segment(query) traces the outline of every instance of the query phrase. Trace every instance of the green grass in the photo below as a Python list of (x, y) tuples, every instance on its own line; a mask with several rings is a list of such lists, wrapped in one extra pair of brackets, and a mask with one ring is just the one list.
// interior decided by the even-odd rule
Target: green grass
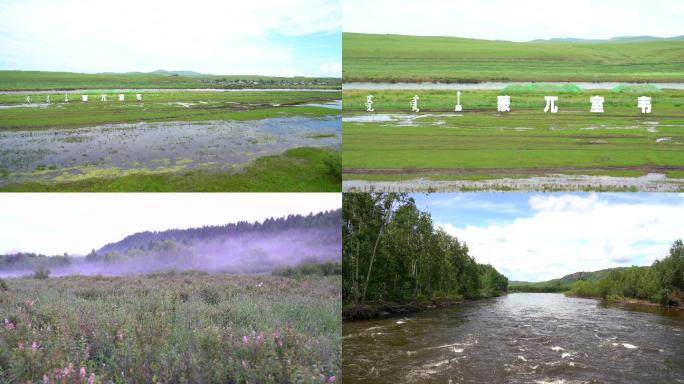
[(0, 290), (0, 312), (7, 321), (0, 326), (0, 382), (43, 382), (44, 375), (51, 382), (86, 382), (79, 378), (82, 366), (86, 377), (93, 375), (96, 383), (167, 382), (240, 383), (276, 382), (285, 383), (322, 383), (341, 373), (341, 282), (339, 276), (290, 278), (263, 275), (255, 276), (185, 272), (181, 273), (157, 273), (144, 276), (121, 277), (81, 276), (42, 279), (24, 278), (5, 279), (7, 290)]
[[(0, 130), (28, 130), (50, 128), (69, 128), (99, 124), (170, 121), (233, 120), (248, 120), (275, 117), (304, 116), (326, 116), (339, 114), (340, 110), (311, 106), (295, 106), (298, 104), (339, 100), (342, 92), (285, 91), (207, 92), (183, 91), (153, 92), (143, 92), (143, 102), (135, 102), (135, 93), (125, 93), (125, 102), (119, 102), (115, 97), (118, 93), (107, 91), (90, 94), (89, 103), (80, 102), (81, 93), (69, 95), (70, 103), (64, 103), (64, 93), (49, 94), (53, 103), (46, 108), (29, 108), (23, 107), (0, 109)], [(47, 95), (26, 93), (0, 95), (0, 105), (12, 106), (26, 103), (26, 96), (31, 95), (33, 103), (43, 103)], [(108, 102), (98, 101), (101, 93), (108, 93)], [(177, 103), (192, 103), (189, 109)]]
[(445, 82), (522, 81), (570, 81), (677, 82), (684, 81), (684, 38), (663, 39), (648, 41), (564, 42), (528, 42), (522, 43), (447, 37), (431, 37), (343, 33), (343, 81), (348, 82), (362, 81), (381, 82), (417, 82), (422, 81)]
[(177, 76), (155, 73), (107, 73), (91, 74), (64, 72), (27, 71), (6, 71), (0, 71), (0, 90), (42, 90), (59, 89), (63, 90), (76, 89), (118, 89), (127, 88), (142, 89), (193, 88), (322, 88), (339, 89), (342, 81), (338, 78), (273, 77), (248, 75), (217, 75)]
[[(573, 174), (638, 176), (658, 168), (677, 174), (684, 165), (684, 111), (682, 91), (666, 90), (650, 94), (653, 98), (653, 114), (642, 114), (636, 106), (636, 94), (605, 91), (583, 91), (559, 93), (559, 114), (543, 113), (545, 93), (524, 91), (511, 93), (512, 113), (496, 113), (496, 97), (501, 91), (468, 91), (462, 93), (461, 100), (464, 110), (460, 116), (453, 115), (454, 91), (420, 91), (420, 118), (409, 120), (409, 100), (417, 91), (391, 91), (373, 91), (375, 114), (396, 113), (405, 118), (386, 122), (343, 122), (343, 166), (346, 179), (384, 180), (388, 177), (397, 180), (424, 177), (439, 179), (491, 179), (503, 177), (520, 177), (553, 173)], [(344, 91), (343, 101), (344, 116), (365, 115), (365, 96), (368, 91)], [(604, 114), (590, 114), (590, 97), (596, 94), (604, 95)], [(656, 138), (671, 137), (670, 141), (656, 142)]]
[(202, 192), (218, 192), (222, 191), (247, 192), (341, 192), (341, 179), (337, 170), (331, 171), (330, 160), (335, 159), (339, 164), (340, 152), (331, 150), (314, 148), (296, 148), (288, 150), (282, 155), (261, 157), (241, 172), (231, 173), (207, 170), (195, 170), (178, 173), (154, 173), (130, 172), (123, 176), (112, 175), (112, 177), (90, 177), (77, 181), (58, 183), (27, 182), (0, 186), (0, 191), (9, 192), (65, 192), (69, 191), (106, 192), (133, 192), (137, 191), (154, 192), (181, 192), (185, 191)]

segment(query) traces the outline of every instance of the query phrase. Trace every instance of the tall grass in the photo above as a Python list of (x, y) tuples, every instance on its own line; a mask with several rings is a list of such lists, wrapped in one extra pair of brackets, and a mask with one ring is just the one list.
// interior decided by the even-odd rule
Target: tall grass
[(195, 382), (199, 383), (318, 382), (333, 382), (341, 373), (340, 277), (310, 277), (298, 280), (275, 276), (212, 275), (187, 272), (133, 277), (70, 277), (39, 280), (30, 278), (8, 279), (8, 291), (0, 291), (0, 312), (4, 322), (0, 329), (0, 382), (36, 382), (67, 383), (92, 381), (98, 383), (156, 383)]

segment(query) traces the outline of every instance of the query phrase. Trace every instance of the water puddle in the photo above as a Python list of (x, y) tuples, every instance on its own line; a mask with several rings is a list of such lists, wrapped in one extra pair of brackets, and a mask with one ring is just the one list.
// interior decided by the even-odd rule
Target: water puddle
[(258, 157), (282, 153), (289, 148), (302, 147), (341, 147), (341, 121), (339, 116), (317, 118), (301, 117), (275, 118), (241, 121), (172, 122), (100, 125), (86, 128), (7, 132), (0, 133), (0, 184), (4, 184), (31, 180), (52, 181), (66, 181), (81, 178), (91, 174), (110, 174), (118, 175), (137, 170), (166, 172), (203, 167), (225, 170), (237, 170)]

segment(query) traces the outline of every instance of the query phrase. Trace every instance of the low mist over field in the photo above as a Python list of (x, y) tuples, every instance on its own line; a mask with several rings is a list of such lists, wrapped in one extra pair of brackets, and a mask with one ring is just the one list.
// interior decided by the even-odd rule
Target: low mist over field
[(340, 209), (306, 216), (294, 215), (255, 223), (241, 222), (219, 226), (157, 232), (142, 232), (131, 235), (115, 243), (108, 244), (84, 256), (48, 256), (30, 253), (22, 253), (0, 256), (0, 277), (14, 277), (33, 273), (37, 270), (48, 270), (51, 276), (78, 274), (85, 275), (123, 275), (172, 270), (198, 270), (212, 272), (259, 273), (290, 266), (295, 266), (307, 262), (338, 262), (341, 257)]

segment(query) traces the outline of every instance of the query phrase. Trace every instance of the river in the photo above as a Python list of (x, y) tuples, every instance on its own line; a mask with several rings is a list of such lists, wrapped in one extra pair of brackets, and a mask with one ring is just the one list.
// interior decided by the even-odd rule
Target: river
[(644, 307), (637, 308), (606, 304), (596, 300), (566, 297), (560, 294), (515, 293), (496, 298), (469, 302), (456, 307), (424, 311), (410, 316), (343, 323), (343, 361), (344, 383), (647, 383), (684, 383), (684, 313), (660, 308)]

